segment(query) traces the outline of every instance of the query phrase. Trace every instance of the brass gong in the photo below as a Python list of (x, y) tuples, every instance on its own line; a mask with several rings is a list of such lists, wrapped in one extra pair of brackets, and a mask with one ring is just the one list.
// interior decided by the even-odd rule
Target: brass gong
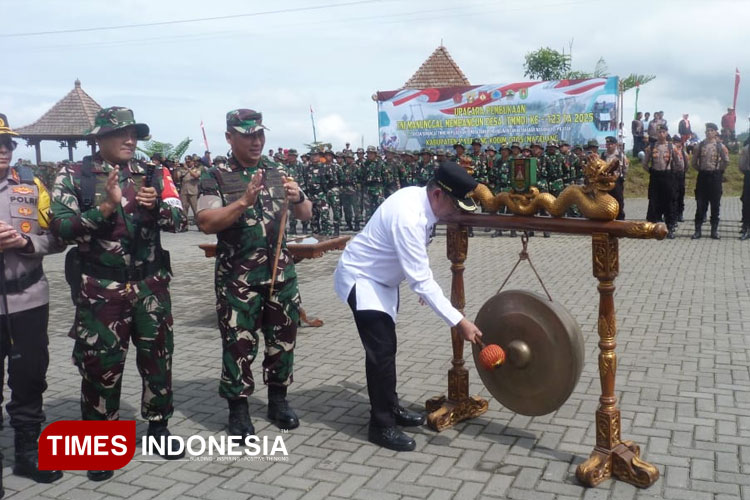
[(580, 327), (570, 313), (559, 304), (535, 293), (518, 290), (508, 290), (491, 297), (480, 309), (475, 322), (483, 334), (484, 344), (498, 344), (506, 353), (507, 358), (504, 364), (490, 371), (484, 369), (479, 362), (480, 347), (473, 343), (473, 357), (482, 382), (495, 399), (510, 410), (523, 415), (536, 416), (548, 414), (562, 406), (572, 393), (579, 379), (584, 364), (584, 342)]

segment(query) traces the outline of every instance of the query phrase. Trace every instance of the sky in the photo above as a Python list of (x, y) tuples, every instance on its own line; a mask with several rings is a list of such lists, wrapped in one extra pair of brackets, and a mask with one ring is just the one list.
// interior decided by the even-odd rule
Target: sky
[[(641, 88), (638, 109), (644, 111), (663, 110), (673, 132), (683, 113), (690, 113), (693, 130), (702, 135), (704, 122), (718, 122), (732, 101), (735, 67), (743, 76), (737, 106), (737, 133), (748, 130), (750, 110), (750, 66), (745, 55), (750, 44), (750, 1), (734, 0), (661, 0), (617, 2), (606, 0), (406, 0), (306, 0), (268, 2), (229, 0), (122, 0), (114, 3), (97, 0), (1, 0), (4, 24), (0, 39), (6, 55), (4, 76), (0, 81), (0, 112), (6, 114), (13, 129), (33, 123), (72, 89), (79, 78), (83, 89), (103, 107), (119, 105), (133, 108), (137, 121), (149, 124), (154, 140), (175, 144), (187, 136), (193, 139), (189, 152), (201, 153), (205, 150), (199, 124), (203, 121), (212, 155), (226, 154), (225, 113), (240, 106), (262, 111), (267, 127), (266, 146), (303, 149), (313, 139), (310, 108), (314, 111), (317, 138), (341, 150), (348, 141), (355, 147), (378, 143), (377, 107), (371, 96), (377, 91), (399, 89), (442, 42), (473, 85), (524, 82), (524, 55), (545, 46), (572, 54), (572, 69), (592, 71), (600, 56), (605, 59), (611, 75), (652, 74), (657, 78)], [(42, 144), (43, 161), (67, 159), (67, 152), (51, 141)], [(624, 115), (627, 132), (634, 112), (635, 90), (625, 93)], [(34, 159), (33, 149), (21, 144), (13, 157)], [(89, 151), (81, 142), (74, 156), (78, 160)]]

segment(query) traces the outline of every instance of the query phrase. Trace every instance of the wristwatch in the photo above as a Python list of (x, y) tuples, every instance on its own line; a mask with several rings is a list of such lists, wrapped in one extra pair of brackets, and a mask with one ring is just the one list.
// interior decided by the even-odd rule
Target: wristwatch
[(291, 203), (295, 205), (303, 203), (306, 199), (306, 197), (303, 190), (302, 192), (301, 188), (299, 191), (300, 197), (301, 198), (297, 201)]

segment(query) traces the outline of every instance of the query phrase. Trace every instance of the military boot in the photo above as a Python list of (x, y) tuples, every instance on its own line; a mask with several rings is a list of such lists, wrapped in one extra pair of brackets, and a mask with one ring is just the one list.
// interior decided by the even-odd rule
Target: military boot
[(468, 230), (468, 237), (474, 237), (474, 234), (473, 227), (469, 227)]
[(234, 399), (228, 399), (229, 413), (228, 425), (227, 430), (227, 434), (231, 436), (241, 436), (243, 440), (248, 436), (255, 435), (255, 430), (250, 418), (247, 398), (238, 398)]
[(290, 221), (288, 232), (289, 235), (296, 235), (297, 233), (296, 227), (297, 225), (296, 220), (294, 221)]
[(493, 238), (497, 237), (501, 237), (502, 235), (502, 230), (495, 230), (495, 232), (490, 236)]
[(333, 236), (336, 237), (340, 236), (340, 224), (334, 224), (333, 227)]
[(701, 229), (702, 223), (700, 222), (695, 222), (695, 231), (693, 235), (692, 234), (691, 239), (695, 240), (696, 239), (700, 239), (702, 235), (702, 227)]
[(712, 221), (710, 225), (711, 225), (711, 231), (710, 235), (711, 239), (719, 240), (720, 238), (719, 234), (718, 233), (718, 229), (719, 221)]
[(510, 237), (514, 237), (513, 238), (517, 237), (517, 231), (515, 230), (511, 230), (510, 233)]
[(38, 465), (38, 440), (40, 432), (40, 427), (36, 426), (28, 429), (16, 429), (14, 442), (15, 446), (15, 464), (12, 472), (16, 475), (29, 478), (38, 483), (51, 483), (59, 479), (63, 476), (63, 472), (58, 470), (39, 470)]
[(360, 231), (360, 221), (359, 223), (358, 221), (354, 223), (354, 226), (353, 231), (358, 232)]
[(666, 238), (669, 239), (675, 239), (675, 226), (673, 225), (669, 226), (668, 227), (668, 232)]
[(275, 425), (281, 429), (287, 430), (297, 428), (299, 425), (298, 417), (290, 407), (286, 399), (287, 391), (287, 386), (274, 386), (269, 385), (268, 390), (268, 396), (269, 400), (267, 416)]
[(183, 458), (185, 455), (184, 449), (179, 450), (179, 443), (175, 442), (171, 442), (168, 439), (171, 434), (167, 427), (169, 423), (166, 421), (150, 421), (147, 432), (147, 436), (155, 438), (165, 443), (165, 452), (158, 455), (167, 460), (175, 460)]
[(309, 230), (309, 222), (303, 222), (302, 225), (302, 232), (303, 234), (307, 234)]
[(741, 234), (739, 238), (742, 242), (743, 241), (747, 239), (750, 238), (750, 226), (743, 224)]

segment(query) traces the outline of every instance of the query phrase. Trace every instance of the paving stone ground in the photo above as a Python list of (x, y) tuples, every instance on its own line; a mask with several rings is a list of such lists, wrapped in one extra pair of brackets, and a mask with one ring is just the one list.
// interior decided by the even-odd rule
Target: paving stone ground
[[(640, 443), (644, 458), (658, 467), (662, 478), (645, 491), (612, 479), (593, 489), (582, 488), (575, 479), (575, 467), (589, 456), (594, 444), (594, 415), (600, 391), (596, 359), (598, 353), (596, 327), (598, 296), (591, 266), (591, 239), (585, 236), (532, 237), (529, 250), (553, 297), (571, 311), (585, 332), (587, 361), (575, 392), (559, 410), (547, 416), (531, 418), (512, 413), (490, 398), (469, 359), (471, 391), (491, 400), (488, 413), (438, 434), (425, 427), (414, 430), (416, 452), (396, 453), (367, 443), (368, 410), (363, 351), (348, 308), (337, 300), (331, 284), (338, 252), (299, 265), (302, 298), (308, 313), (325, 319), (325, 327), (300, 329), (296, 353), (295, 378), (289, 397), (301, 420), (301, 427), (284, 435), (289, 461), (137, 461), (138, 457), (106, 483), (90, 483), (83, 472), (71, 471), (55, 484), (42, 485), (12, 475), (12, 431), (7, 425), (0, 434), (0, 445), (5, 455), (5, 484), (7, 497), (76, 499), (123, 498), (291, 499), (309, 498), (405, 499), (409, 498), (618, 499), (676, 498), (730, 500), (750, 497), (750, 380), (747, 327), (750, 323), (750, 242), (738, 242), (739, 199), (723, 200), (722, 240), (691, 240), (692, 222), (683, 224), (675, 241), (620, 240), (620, 275), (615, 296), (618, 322), (617, 394), (622, 412), (622, 437)], [(176, 413), (170, 422), (172, 432), (182, 435), (222, 436), (227, 416), (226, 405), (217, 393), (220, 364), (220, 342), (215, 322), (212, 260), (204, 258), (196, 244), (213, 240), (192, 228), (188, 233), (164, 236), (164, 244), (172, 253), (175, 276), (172, 287), (175, 338), (174, 383)], [(404, 288), (397, 330), (399, 337), (398, 374), (400, 398), (406, 406), (418, 410), (428, 398), (446, 392), (451, 353), (448, 328)], [(78, 418), (80, 377), (70, 361), (72, 342), (66, 335), (74, 317), (62, 271), (61, 254), (44, 261), (51, 287), (49, 388), (44, 398), (48, 421)], [(468, 317), (474, 317), (482, 303), (494, 294), (518, 257), (520, 239), (494, 238), (479, 230), (470, 242), (465, 276)], [(131, 352), (124, 377), (121, 418), (136, 419), (139, 439), (147, 428), (140, 416), (140, 381)], [(444, 228), (440, 230), (429, 251), (436, 278), (447, 293), (450, 285), (450, 265), (446, 258)], [(266, 391), (262, 384), (249, 403), (258, 435), (274, 438), (279, 432), (265, 419)], [(528, 267), (521, 267), (508, 287), (541, 291)], [(644, 217), (644, 200), (628, 200), (628, 218)], [(686, 214), (691, 218), (695, 205), (689, 199)]]

